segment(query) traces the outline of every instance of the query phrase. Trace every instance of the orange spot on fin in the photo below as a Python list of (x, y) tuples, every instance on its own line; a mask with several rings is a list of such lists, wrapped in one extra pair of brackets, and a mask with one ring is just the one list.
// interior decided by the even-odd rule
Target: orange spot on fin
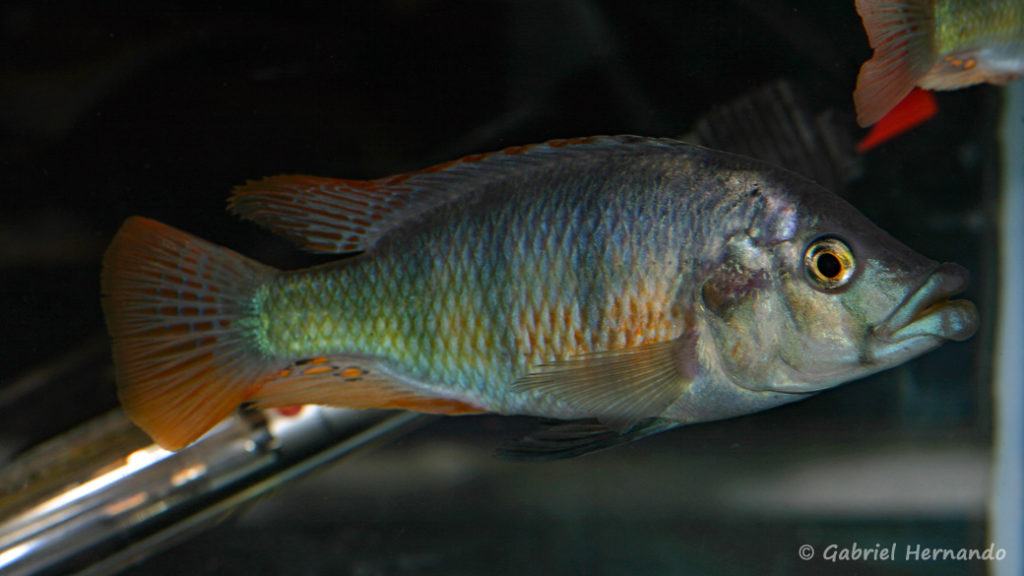
[(303, 371), (303, 374), (309, 376), (328, 373), (332, 371), (332, 368), (329, 366), (313, 366)]
[(342, 370), (339, 375), (343, 378), (348, 379), (352, 379), (357, 378), (363, 375), (364, 371), (357, 367), (349, 367)]
[(254, 289), (273, 275), (274, 271), (243, 256), (152, 220), (136, 217), (127, 220), (113, 240), (104, 257), (102, 273), (103, 308), (113, 343), (113, 356), (119, 395), (126, 414), (164, 448), (175, 450), (192, 443), (243, 403), (257, 388), (269, 368), (239, 326), (245, 303)]
[(873, 126), (865, 138), (858, 143), (857, 152), (863, 153), (916, 127), (935, 116), (938, 111), (938, 106), (934, 95), (929, 91), (916, 88), (894, 108)]
[(340, 357), (330, 358), (328, 363), (279, 371), (276, 376), (264, 382), (261, 389), (250, 399), (261, 407), (274, 407), (301, 404), (319, 404), (356, 409), (400, 409), (428, 413), (455, 415), (483, 413), (484, 409), (462, 400), (432, 395), (429, 391), (421, 390), (380, 371), (374, 363), (355, 365), (352, 358)]

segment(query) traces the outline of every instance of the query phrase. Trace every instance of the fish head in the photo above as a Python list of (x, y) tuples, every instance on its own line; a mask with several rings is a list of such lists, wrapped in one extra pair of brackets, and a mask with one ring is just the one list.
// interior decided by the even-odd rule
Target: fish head
[(720, 265), (701, 287), (700, 302), (711, 343), (704, 354), (731, 385), (772, 397), (774, 402), (785, 402), (784, 396), (811, 394), (900, 364), (950, 341), (967, 340), (978, 328), (978, 314), (972, 302), (950, 298), (966, 288), (969, 274), (962, 266), (930, 260), (890, 236), (841, 199), (821, 189), (796, 201), (768, 203), (758, 222), (726, 243)]

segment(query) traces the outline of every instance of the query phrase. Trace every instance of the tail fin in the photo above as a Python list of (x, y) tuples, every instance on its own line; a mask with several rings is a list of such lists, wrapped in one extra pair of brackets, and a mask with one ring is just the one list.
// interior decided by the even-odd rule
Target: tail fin
[(120, 399), (127, 415), (165, 449), (178, 450), (194, 441), (227, 416), (258, 389), (269, 368), (262, 359), (245, 325), (250, 300), (256, 288), (275, 274), (273, 269), (153, 220), (133, 216), (125, 222), (105, 254), (102, 273), (103, 308), (113, 343), (113, 354)]
[(898, 104), (931, 69), (935, 58), (931, 46), (934, 23), (930, 10), (932, 3), (925, 0), (856, 0), (856, 8), (861, 16), (871, 47), (875, 50), (872, 58), (863, 65), (858, 76), (854, 97), (858, 123), (863, 127), (871, 126)]

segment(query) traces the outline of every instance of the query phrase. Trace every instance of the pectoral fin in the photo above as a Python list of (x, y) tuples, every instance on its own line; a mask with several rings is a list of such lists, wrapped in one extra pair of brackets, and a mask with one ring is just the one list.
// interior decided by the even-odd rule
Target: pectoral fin
[(507, 442), (497, 450), (497, 455), (504, 459), (524, 461), (544, 461), (569, 458), (612, 448), (679, 426), (678, 422), (659, 419), (653, 419), (639, 423), (631, 429), (619, 433), (593, 420), (565, 422), (544, 428), (514, 441)]
[(693, 380), (696, 368), (695, 335), (689, 333), (680, 339), (585, 355), (543, 365), (536, 371), (521, 378), (512, 385), (513, 391), (538, 393), (552, 396), (581, 413), (593, 416), (608, 428), (621, 431), (631, 430), (642, 420), (659, 416), (682, 395)]

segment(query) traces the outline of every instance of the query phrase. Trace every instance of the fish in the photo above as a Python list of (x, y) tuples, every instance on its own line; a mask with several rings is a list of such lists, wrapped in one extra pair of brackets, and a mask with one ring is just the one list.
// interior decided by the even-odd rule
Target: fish
[(228, 210), (319, 254), (340, 254), (339, 259), (304, 269), (278, 270), (154, 220), (134, 215), (125, 221), (106, 251), (101, 271), (102, 303), (110, 336), (120, 403), (130, 418), (162, 447), (175, 451), (195, 441), (240, 406), (263, 408), (311, 403), (358, 409), (398, 409), (443, 415), (494, 414), (535, 416), (556, 423), (510, 444), (504, 453), (519, 459), (556, 459), (601, 450), (685, 424), (735, 417), (782, 405), (908, 361), (948, 341), (963, 341), (977, 330), (978, 314), (972, 302), (951, 298), (968, 285), (965, 268), (928, 259), (891, 237), (842, 199), (801, 176), (759, 161), (663, 138), (594, 136), (510, 147), (375, 180), (354, 180), (302, 175), (270, 176), (235, 188)]
[(863, 127), (873, 125), (907, 96), (916, 85), (927, 90), (953, 90), (980, 83), (1005, 84), (1024, 75), (1024, 0), (855, 0), (874, 54), (861, 68), (853, 96), (859, 124)]

